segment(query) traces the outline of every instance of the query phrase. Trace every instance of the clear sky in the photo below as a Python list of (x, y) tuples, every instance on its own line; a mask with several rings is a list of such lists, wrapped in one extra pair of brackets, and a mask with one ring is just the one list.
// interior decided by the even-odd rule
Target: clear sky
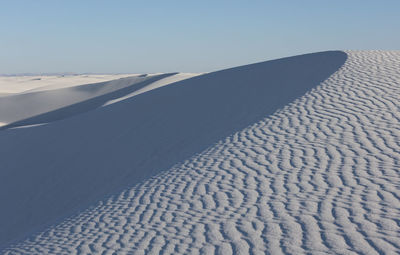
[(0, 74), (19, 73), (70, 72), (117, 73), (180, 72), (204, 72), (282, 57), (305, 53), (335, 49), (400, 49), (400, 0), (356, 0), (332, 1), (324, 0), (262, 1), (258, 0), (246, 1), (204, 0), (200, 1), (182, 0), (147, 1), (121, 0), (97, 1), (83, 0), (0, 0)]

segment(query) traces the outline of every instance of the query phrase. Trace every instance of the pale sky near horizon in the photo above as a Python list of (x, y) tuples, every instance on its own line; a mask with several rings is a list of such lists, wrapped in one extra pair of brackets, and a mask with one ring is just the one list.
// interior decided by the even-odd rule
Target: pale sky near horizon
[(374, 49), (393, 50), (400, 49), (400, 1), (395, 0), (375, 1), (363, 0), (331, 1), (312, 0), (298, 1), (167, 1), (116, 1), (39, 0), (35, 1), (23, 0), (0, 0), (0, 74), (72, 72), (79, 73), (141, 73), (164, 72), (205, 72), (293, 55), (319, 51), (339, 49)]

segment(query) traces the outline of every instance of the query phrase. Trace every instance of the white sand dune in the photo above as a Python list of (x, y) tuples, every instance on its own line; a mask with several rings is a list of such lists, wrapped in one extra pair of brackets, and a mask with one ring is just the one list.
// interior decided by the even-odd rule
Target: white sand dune
[(173, 82), (196, 76), (196, 74), (183, 74), (171, 73), (168, 74), (138, 75), (105, 82), (71, 86), (63, 88), (48, 90), (32, 91), (0, 97), (0, 120), (6, 128), (37, 124), (50, 122), (68, 117), (97, 108), (104, 105), (119, 101), (155, 88), (160, 87)]
[(197, 254), (266, 254), (310, 254), (393, 254), (400, 253), (400, 110), (400, 52), (370, 51), (333, 51), (299, 56), (235, 68), (199, 76), (156, 89), (122, 101), (43, 126), (0, 131), (0, 153), (1, 157), (0, 200), (2, 207), (0, 214), (0, 243), (6, 244), (3, 254), (143, 254), (166, 253)]
[(135, 76), (139, 76), (139, 74), (87, 74), (79, 75), (77, 74), (63, 75), (38, 75), (16, 76), (0, 76), (0, 95), (5, 94), (5, 95), (16, 94), (38, 91), (50, 90), (75, 86), (85, 84), (104, 82), (118, 79), (123, 78)]

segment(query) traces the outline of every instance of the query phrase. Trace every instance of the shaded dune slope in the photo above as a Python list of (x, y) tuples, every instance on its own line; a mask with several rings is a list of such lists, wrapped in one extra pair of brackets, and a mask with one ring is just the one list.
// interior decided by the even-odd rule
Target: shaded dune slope
[(0, 203), (2, 207), (0, 214), (0, 245), (19, 238), (82, 208), (112, 192), (128, 185), (133, 185), (197, 153), (234, 132), (238, 131), (275, 112), (319, 84), (340, 68), (348, 56), (344, 52), (332, 51), (298, 56), (233, 68), (196, 77), (159, 88), (123, 101), (46, 125), (21, 129), (9, 129), (0, 132), (0, 168)]
[(203, 151), (144, 181), (91, 205), (88, 209), (53, 226), (42, 232), (4, 250), (5, 254), (242, 254), (400, 254), (400, 110), (400, 51), (347, 51), (348, 58), (341, 68), (318, 86), (277, 111), (230, 135)]

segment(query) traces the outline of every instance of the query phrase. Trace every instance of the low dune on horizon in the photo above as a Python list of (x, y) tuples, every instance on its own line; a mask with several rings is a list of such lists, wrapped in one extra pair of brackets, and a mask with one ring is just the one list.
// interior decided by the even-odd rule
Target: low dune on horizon
[(0, 77), (0, 254), (16, 254), (400, 254), (400, 51), (376, 51), (328, 51), (301, 55), (241, 66), (209, 73), (176, 73), (99, 75)]

